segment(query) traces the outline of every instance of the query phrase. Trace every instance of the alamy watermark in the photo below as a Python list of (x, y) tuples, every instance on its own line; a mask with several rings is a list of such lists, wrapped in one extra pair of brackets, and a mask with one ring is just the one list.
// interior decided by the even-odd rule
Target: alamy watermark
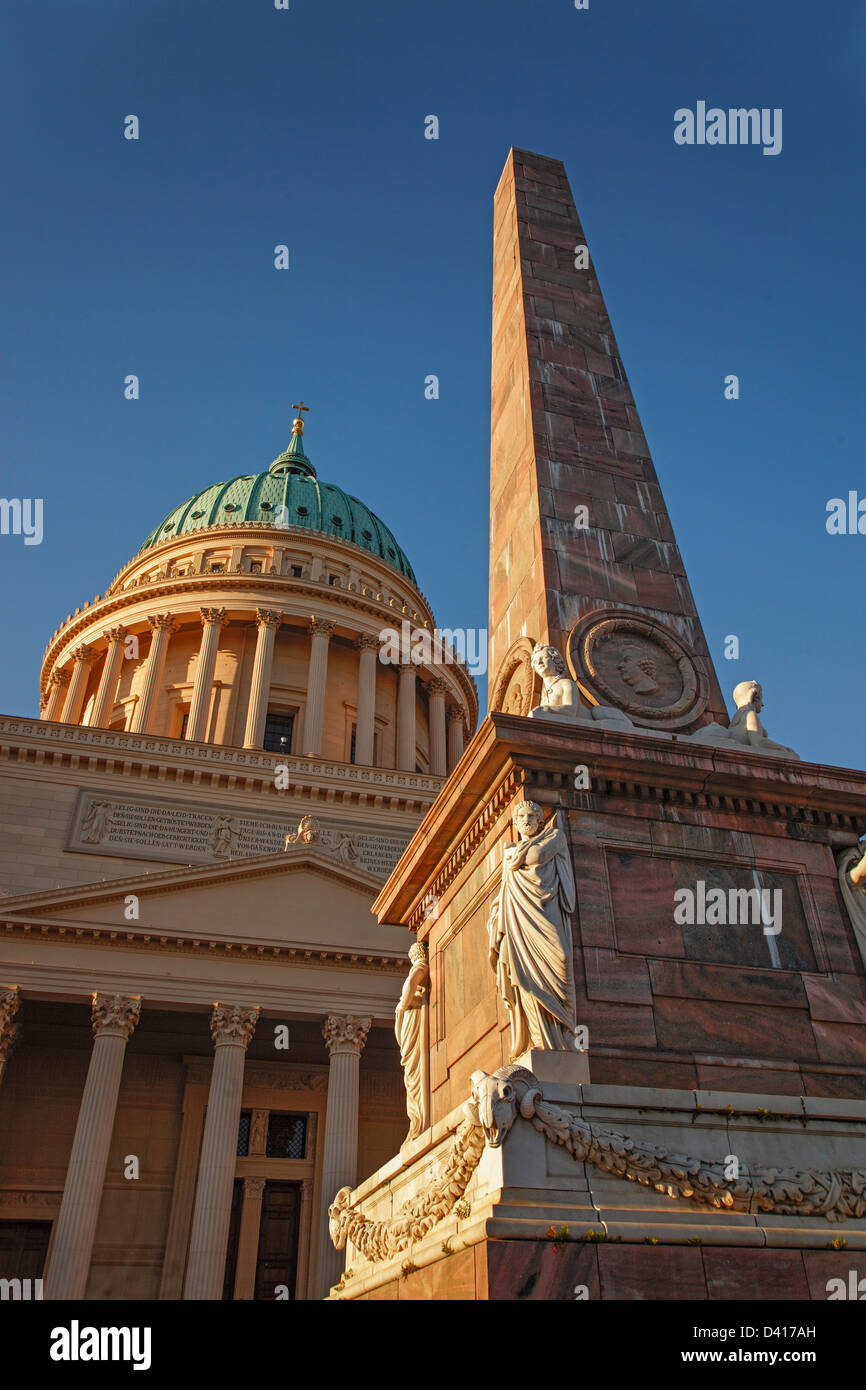
[(674, 114), (674, 141), (680, 145), (763, 145), (763, 155), (778, 155), (782, 150), (782, 108), (733, 108), (727, 109), (708, 107), (706, 101), (698, 100), (694, 112), (689, 108), (678, 108)]
[(429, 666), (461, 664), (475, 677), (486, 674), (488, 659), (488, 629), (441, 629), (413, 628), (411, 623), (404, 619), (399, 630), (394, 627), (382, 629), (379, 635), (380, 644), (379, 661), (386, 665), (424, 665)]
[(737, 926), (749, 925), (762, 926), (764, 935), (775, 936), (782, 930), (782, 890), (761, 888), (737, 889), (708, 888), (705, 881), (697, 880), (694, 888), (680, 888), (675, 890), (674, 922), (679, 925)]
[(34, 499), (0, 498), (0, 535), (23, 535), (25, 545), (40, 545), (43, 538), (43, 499), (39, 498)]

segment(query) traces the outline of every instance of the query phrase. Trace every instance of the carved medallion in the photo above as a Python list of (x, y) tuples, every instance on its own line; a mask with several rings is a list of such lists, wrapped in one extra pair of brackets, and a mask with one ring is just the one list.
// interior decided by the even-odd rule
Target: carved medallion
[(577, 623), (568, 636), (567, 659), (574, 678), (592, 704), (611, 705), (630, 715), (637, 724), (663, 729), (675, 729), (694, 724), (706, 707), (709, 698), (705, 679), (694, 655), (681, 638), (666, 626), (650, 618), (614, 610), (601, 610), (587, 615)]
[(531, 661), (534, 641), (528, 637), (519, 637), (511, 646), (500, 664), (493, 684), (489, 708), (491, 712), (499, 712), (526, 716), (539, 702), (541, 694), (541, 679), (532, 668)]

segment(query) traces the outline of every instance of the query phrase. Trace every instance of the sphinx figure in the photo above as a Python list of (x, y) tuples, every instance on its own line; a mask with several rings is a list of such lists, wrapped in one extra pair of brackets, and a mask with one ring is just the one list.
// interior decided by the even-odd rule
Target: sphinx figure
[(530, 662), (534, 671), (541, 676), (543, 687), (540, 704), (530, 711), (528, 718), (555, 718), (589, 725), (596, 721), (634, 731), (632, 720), (623, 712), (612, 707), (599, 705), (590, 710), (583, 705), (577, 684), (568, 676), (565, 660), (559, 651), (551, 645), (535, 644)]
[(864, 836), (857, 846), (846, 849), (837, 857), (840, 887), (848, 914), (853, 927), (858, 948), (865, 967), (866, 967), (866, 845)]
[(427, 1061), (426, 1013), (429, 974), (427, 945), (416, 941), (409, 949), (410, 967), (395, 1013), (395, 1033), (399, 1045), (401, 1064), (403, 1068), (407, 1110), (410, 1122), (406, 1143), (418, 1136), (428, 1126), (426, 1069)]
[(728, 728), (715, 723), (708, 724), (693, 734), (682, 737), (682, 741), (721, 747), (741, 746), (761, 753), (787, 757), (799, 760), (799, 755), (793, 750), (770, 739), (759, 718), (763, 703), (762, 687), (757, 681), (747, 680), (737, 685), (732, 693), (737, 709)]
[(575, 907), (575, 886), (569, 847), (557, 815), (545, 829), (542, 808), (531, 800), (518, 805), (511, 820), (520, 840), (504, 848), (500, 892), (492, 907), (488, 923), (490, 965), (496, 975), (498, 991), (510, 1013), (512, 1059), (531, 1049), (573, 1052), (576, 1027), (576, 1010), (570, 917)]

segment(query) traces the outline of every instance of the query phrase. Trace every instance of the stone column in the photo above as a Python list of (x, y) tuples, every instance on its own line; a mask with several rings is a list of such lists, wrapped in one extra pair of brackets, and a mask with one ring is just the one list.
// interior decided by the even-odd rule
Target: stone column
[(227, 621), (225, 608), (202, 608), (200, 612), (203, 631), (199, 652), (185, 736), (187, 740), (200, 741), (206, 737), (208, 716), (210, 711), (214, 673), (221, 629)]
[(2, 1084), (6, 1064), (16, 1044), (19, 1034), (20, 1022), (17, 1016), (20, 1006), (20, 993), (18, 985), (9, 987), (0, 987), (0, 1084)]
[(172, 614), (166, 613), (148, 617), (147, 621), (152, 631), (151, 644), (145, 666), (143, 690), (135, 707), (130, 732), (146, 734), (151, 732), (151, 726), (157, 703), (164, 670), (169, 636), (176, 630), (176, 624)]
[(416, 696), (415, 685), (417, 669), (413, 663), (401, 663), (398, 694), (397, 765), (398, 769), (414, 772), (416, 765)]
[(462, 756), (464, 744), (464, 719), (462, 710), (457, 705), (451, 705), (448, 710), (448, 759), (449, 771), (453, 770)]
[(92, 1015), (94, 1040), (45, 1281), (44, 1298), (54, 1300), (81, 1300), (85, 1295), (94, 1239), (100, 1208), (127, 1041), (140, 1017), (141, 997), (94, 993)]
[(111, 721), (119, 680), (125, 640), (127, 636), (127, 629), (121, 626), (104, 631), (103, 635), (108, 643), (99, 686), (89, 723), (91, 727), (108, 727)]
[(67, 689), (70, 683), (71, 671), (67, 668), (56, 668), (52, 671), (48, 685), (48, 698), (44, 710), (41, 715), (42, 719), (55, 721), (60, 719), (67, 695)]
[(303, 1300), (311, 1297), (311, 1293), (308, 1289), (310, 1258), (310, 1246), (312, 1225), (313, 1191), (314, 1185), (312, 1179), (304, 1179), (301, 1184), (299, 1231), (299, 1257), (297, 1269), (297, 1279), (296, 1300)]
[(256, 1176), (243, 1178), (242, 1204), (238, 1240), (238, 1250), (233, 1291), (234, 1301), (254, 1299), (262, 1201), (267, 1179)]
[(361, 634), (355, 644), (359, 652), (357, 715), (355, 746), (355, 763), (362, 766), (373, 766), (374, 760), (376, 675), (379, 640), (374, 635)]
[(335, 622), (326, 619), (312, 618), (310, 626), (311, 640), (307, 694), (304, 721), (303, 753), (309, 755), (319, 755), (321, 751), (324, 717), (329, 643), (335, 627)]
[(75, 724), (79, 723), (85, 699), (90, 670), (97, 657), (94, 647), (82, 644), (72, 652), (73, 665), (72, 676), (62, 713), (63, 722)]
[(275, 611), (256, 609), (257, 639), (253, 668), (244, 742), (245, 748), (262, 748), (266, 719), (275, 636), (283, 615)]
[(358, 1111), (359, 1095), (359, 1060), (372, 1021), (370, 1017), (331, 1014), (325, 1019), (322, 1030), (330, 1057), (324, 1141), (318, 1275), (318, 1297), (324, 1298), (333, 1284), (339, 1281), (344, 1255), (333, 1246), (328, 1229), (328, 1209), (338, 1191), (345, 1186), (354, 1187), (357, 1177)]
[(191, 1231), (184, 1300), (219, 1300), (222, 1295), (236, 1161), (238, 1128), (241, 1105), (245, 1054), (257, 1022), (260, 1007), (245, 1007), (215, 1003), (211, 1018), (211, 1030), (215, 1051), (199, 1165), (199, 1172)]
[(447, 752), (446, 729), (445, 700), (448, 689), (446, 681), (439, 676), (428, 685), (429, 699), (430, 739), (430, 770), (433, 775), (443, 777), (447, 776)]

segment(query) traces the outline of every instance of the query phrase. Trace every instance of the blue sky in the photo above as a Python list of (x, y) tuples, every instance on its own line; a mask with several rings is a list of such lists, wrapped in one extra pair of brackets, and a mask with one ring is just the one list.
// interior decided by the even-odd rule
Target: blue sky
[[(2, 651), (0, 711), (36, 714), (38, 668), (48, 636), (74, 607), (104, 589), (167, 511), (210, 482), (266, 467), (287, 441), (298, 396), (311, 403), (306, 440), (320, 476), (359, 496), (388, 523), (409, 556), (441, 626), (487, 626), (491, 200), (510, 144), (564, 160), (724, 690), (752, 675), (763, 682), (769, 734), (815, 762), (863, 765), (864, 638), (862, 604), (866, 535), (828, 536), (826, 501), (854, 490), (866, 498), (864, 447), (863, 107), (866, 96), (866, 11), (853, 0), (801, 3), (761, 0), (593, 0), (583, 13), (569, 0), (441, 0), (435, 5), (296, 0), (283, 12), (267, 0), (81, 0), (75, 5), (11, 1), (5, 6), (0, 95), (8, 137), (3, 157), (3, 496), (44, 497), (44, 543), (0, 535)], [(783, 108), (783, 151), (777, 158), (750, 147), (677, 147), (673, 111), (697, 104)], [(741, 661), (722, 659), (726, 634), (740, 636)], [(140, 376), (141, 400), (123, 400), (126, 373)], [(275, 244), (290, 246), (291, 270), (273, 269)], [(740, 401), (723, 400), (723, 378), (740, 376)], [(141, 139), (123, 139), (123, 117), (139, 115)], [(424, 400), (426, 374), (440, 376), (440, 400)], [(439, 116), (440, 140), (424, 140), (424, 117)]]

